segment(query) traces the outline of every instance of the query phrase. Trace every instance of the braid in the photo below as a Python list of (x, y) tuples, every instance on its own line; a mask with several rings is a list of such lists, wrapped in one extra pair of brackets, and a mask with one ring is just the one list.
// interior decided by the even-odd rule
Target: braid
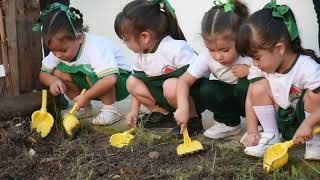
[(83, 14), (80, 12), (81, 11), (73, 7), (70, 7), (70, 10), (77, 15), (77, 20), (74, 22), (75, 24), (76, 29), (77, 27), (77, 31), (83, 32), (81, 31), (87, 31), (84, 29), (87, 29), (83, 27)]

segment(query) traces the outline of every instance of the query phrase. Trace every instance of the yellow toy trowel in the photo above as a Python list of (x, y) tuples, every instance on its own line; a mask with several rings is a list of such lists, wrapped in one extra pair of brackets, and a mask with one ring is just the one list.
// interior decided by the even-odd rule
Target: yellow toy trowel
[(46, 109), (47, 101), (47, 90), (42, 90), (42, 105), (40, 110), (33, 112), (32, 116), (31, 117), (32, 121), (31, 124), (31, 128), (36, 130), (40, 134), (42, 138), (46, 137), (49, 133), (54, 122), (54, 120), (51, 114), (47, 112), (47, 107)]
[[(292, 139), (283, 143), (278, 143), (271, 146), (267, 149), (264, 155), (263, 166), (263, 167), (267, 172), (275, 170), (280, 168), (286, 164), (287, 164), (288, 160), (288, 149), (295, 145)], [(314, 134), (320, 133), (320, 126), (313, 131), (313, 135)]]
[(132, 128), (122, 133), (118, 133), (114, 134), (111, 136), (109, 141), (111, 145), (118, 148), (123, 148), (121, 147), (127, 146), (134, 137), (131, 133), (136, 129)]
[(177, 154), (180, 156), (191, 153), (191, 154), (204, 149), (200, 141), (196, 140), (191, 140), (191, 138), (189, 136), (187, 128), (184, 128), (183, 133), (184, 143), (179, 145), (178, 144), (177, 150)]
[[(76, 116), (74, 114), (76, 110), (77, 106), (77, 103), (75, 103), (71, 110), (64, 116), (63, 122), (63, 126), (67, 135), (72, 138), (73, 138), (76, 133), (78, 130), (80, 126), (80, 123)], [(81, 93), (81, 96), (87, 90), (83, 89)]]

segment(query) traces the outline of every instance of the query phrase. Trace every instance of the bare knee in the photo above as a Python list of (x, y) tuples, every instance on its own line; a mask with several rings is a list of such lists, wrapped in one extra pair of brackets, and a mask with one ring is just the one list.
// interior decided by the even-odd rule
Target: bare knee
[(263, 80), (260, 80), (250, 84), (249, 86), (250, 90), (250, 97), (255, 105), (259, 105), (263, 104), (267, 105), (268, 104), (273, 104), (273, 100), (271, 90), (268, 81), (265, 79), (261, 79)]
[(58, 78), (62, 80), (64, 82), (73, 82), (72, 77), (70, 74), (62, 72), (62, 71), (56, 69), (53, 71), (53, 75)]
[(305, 95), (303, 99), (304, 101), (304, 108), (306, 112), (312, 113), (319, 109), (320, 109), (320, 95), (319, 93), (315, 93), (309, 90), (308, 90)]
[(143, 93), (147, 89), (144, 83), (139, 79), (131, 75), (131, 77), (130, 75), (126, 82), (126, 86), (128, 91), (131, 95), (137, 95)]
[(165, 80), (163, 84), (163, 94), (166, 99), (175, 99), (176, 95), (176, 90), (177, 80), (179, 79), (175, 78), (171, 78), (166, 80)]

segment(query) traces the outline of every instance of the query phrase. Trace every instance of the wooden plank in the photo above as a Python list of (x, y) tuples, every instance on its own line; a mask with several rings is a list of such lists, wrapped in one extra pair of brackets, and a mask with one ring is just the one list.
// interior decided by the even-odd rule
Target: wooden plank
[(7, 14), (5, 17), (6, 30), (7, 34), (8, 50), (9, 68), (11, 73), (12, 83), (12, 91), (9, 92), (9, 95), (18, 95), (20, 94), (19, 81), (19, 70), (18, 53), (17, 38), (17, 34), (16, 27), (17, 29), (16, 22), (16, 8), (15, 3), (16, 5), (16, 0), (10, 0), (8, 1), (7, 2), (8, 6), (7, 10)]
[(41, 34), (38, 32), (33, 32), (32, 27), (39, 15), (39, 8), (34, 8), (33, 3), (30, 3), (30, 0), (16, 0), (16, 20), (18, 40), (18, 46), (19, 52), (18, 56), (19, 62), (19, 75), (20, 83), (19, 81), (20, 89), (20, 93), (29, 92), (35, 89), (40, 89), (41, 87), (38, 78), (41, 66), (42, 55), (41, 46)]
[(3, 66), (4, 71), (6, 92), (12, 92), (12, 85), (10, 69), (9, 70), (8, 56), (7, 39), (5, 31), (4, 18), (2, 8), (0, 8), (0, 32), (1, 50), (1, 55)]

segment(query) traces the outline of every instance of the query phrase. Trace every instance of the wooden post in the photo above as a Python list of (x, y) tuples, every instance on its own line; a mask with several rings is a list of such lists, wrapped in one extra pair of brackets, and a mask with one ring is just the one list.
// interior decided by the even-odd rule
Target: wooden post
[(9, 95), (14, 95), (16, 96), (20, 94), (19, 79), (19, 72), (18, 55), (17, 36), (17, 32), (16, 27), (17, 29), (16, 22), (16, 0), (8, 0), (7, 2), (8, 4), (7, 15), (5, 19), (7, 36), (8, 47), (9, 67), (11, 73), (12, 83), (12, 90), (13, 91), (9, 92)]

